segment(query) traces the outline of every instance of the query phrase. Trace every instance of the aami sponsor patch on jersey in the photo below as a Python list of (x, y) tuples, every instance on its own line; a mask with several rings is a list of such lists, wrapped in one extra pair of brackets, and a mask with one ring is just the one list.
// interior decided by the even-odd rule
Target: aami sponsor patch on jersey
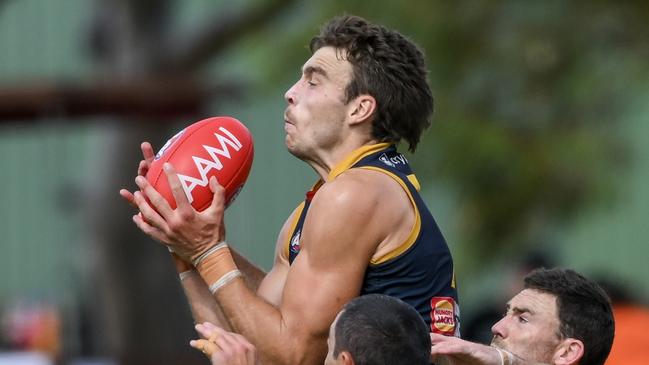
[(431, 300), (431, 329), (433, 333), (435, 333), (452, 336), (455, 335), (457, 322), (456, 324), (456, 305), (455, 300), (451, 297), (433, 297)]

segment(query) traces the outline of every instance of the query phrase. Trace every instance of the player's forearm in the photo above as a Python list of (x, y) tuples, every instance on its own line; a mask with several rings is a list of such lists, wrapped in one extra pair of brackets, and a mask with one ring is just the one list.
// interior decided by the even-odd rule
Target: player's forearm
[(293, 323), (281, 313), (279, 309), (258, 295), (246, 284), (242, 273), (235, 263), (232, 252), (225, 243), (220, 243), (203, 253), (194, 260), (194, 265), (214, 296), (233, 330), (248, 338), (258, 349), (263, 363), (294, 365), (303, 364), (320, 364), (324, 358), (323, 347), (325, 343), (324, 338), (315, 338), (308, 330), (304, 323)]
[(503, 349), (497, 348), (501, 359), (501, 363), (504, 365), (549, 365), (549, 364), (533, 361), (526, 360), (509, 351)]
[(214, 295), (235, 332), (240, 333), (257, 347), (262, 364), (309, 365), (322, 364), (326, 351), (324, 337), (319, 341), (298, 326), (291, 325), (283, 315), (279, 309), (258, 296), (243, 284), (243, 280), (233, 280), (232, 282), (216, 291)]
[[(195, 323), (211, 322), (227, 330), (231, 329), (230, 325), (211, 293), (207, 285), (193, 266), (172, 253), (172, 258), (180, 277), (181, 284), (189, 305)], [(251, 290), (256, 291), (265, 274), (262, 270), (238, 253), (232, 250), (232, 255), (235, 262), (243, 274), (246, 284)]]
[(227, 329), (229, 325), (204, 281), (193, 265), (189, 263), (173, 252), (171, 252), (170, 256), (179, 275), (180, 282), (187, 300), (195, 323), (211, 322)]
[(231, 330), (229, 323), (203, 280), (195, 270), (186, 272), (181, 278), (181, 284), (189, 305), (195, 323), (210, 322), (218, 326), (227, 330)]
[(267, 274), (263, 270), (243, 256), (235, 250), (231, 248), (230, 249), (234, 261), (237, 267), (242, 273), (246, 283), (249, 288), (254, 292), (256, 292), (259, 286), (266, 275)]
[(431, 361), (440, 364), (462, 364), (485, 365), (548, 365), (526, 360), (507, 350), (494, 346), (480, 344), (471, 342), (454, 337), (447, 337), (442, 335), (431, 333), (431, 341), (432, 345), (431, 352)]

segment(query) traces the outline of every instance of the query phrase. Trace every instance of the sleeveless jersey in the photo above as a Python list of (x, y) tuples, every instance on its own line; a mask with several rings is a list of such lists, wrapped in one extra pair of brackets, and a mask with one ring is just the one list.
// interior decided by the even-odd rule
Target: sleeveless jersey
[[(430, 327), (432, 332), (459, 336), (459, 308), (452, 259), (449, 249), (435, 221), (418, 192), (419, 184), (405, 157), (397, 151), (395, 146), (387, 143), (382, 143), (362, 147), (351, 154), (330, 172), (328, 179), (330, 182), (347, 169), (358, 168), (376, 171), (386, 174), (400, 184), (408, 196), (414, 208), (415, 216), (415, 223), (407, 239), (395, 249), (379, 258), (374, 258), (368, 263), (361, 290), (361, 295), (375, 293), (389, 295), (400, 299), (414, 307)], [(319, 181), (306, 195), (306, 199), (298, 208), (292, 227), (287, 236), (285, 252), (291, 265), (300, 251), (300, 236), (311, 200), (323, 182)]]

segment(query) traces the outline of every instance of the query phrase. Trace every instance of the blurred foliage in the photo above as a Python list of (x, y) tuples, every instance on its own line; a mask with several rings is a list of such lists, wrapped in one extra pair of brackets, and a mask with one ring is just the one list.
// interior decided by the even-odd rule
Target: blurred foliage
[(471, 253), (475, 263), (486, 255), (542, 243), (558, 227), (594, 204), (614, 198), (614, 188), (630, 157), (617, 122), (629, 96), (646, 82), (649, 75), (646, 61), (649, 57), (649, 2), (572, 1), (419, 1), (397, 2), (390, 1), (352, 2), (339, 0), (315, 4), (303, 10), (300, 24), (272, 44), (276, 58), (264, 60), (268, 84), (290, 84), (281, 75), (298, 76), (299, 67), (309, 55), (306, 46), (320, 24), (337, 14), (356, 14), (398, 30), (414, 39), (426, 51), (436, 106), (433, 127), (425, 136), (420, 148), (411, 158), (422, 180), (448, 186), (458, 192), (459, 250)]

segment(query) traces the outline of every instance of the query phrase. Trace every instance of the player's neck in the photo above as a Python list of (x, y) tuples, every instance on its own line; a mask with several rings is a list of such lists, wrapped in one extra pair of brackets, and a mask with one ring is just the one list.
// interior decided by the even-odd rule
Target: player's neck
[(348, 143), (342, 143), (327, 151), (321, 151), (316, 158), (304, 161), (311, 166), (324, 182), (327, 182), (330, 172), (344, 160), (349, 155), (356, 150), (364, 146), (379, 143), (373, 139), (366, 139), (362, 141), (348, 141)]

